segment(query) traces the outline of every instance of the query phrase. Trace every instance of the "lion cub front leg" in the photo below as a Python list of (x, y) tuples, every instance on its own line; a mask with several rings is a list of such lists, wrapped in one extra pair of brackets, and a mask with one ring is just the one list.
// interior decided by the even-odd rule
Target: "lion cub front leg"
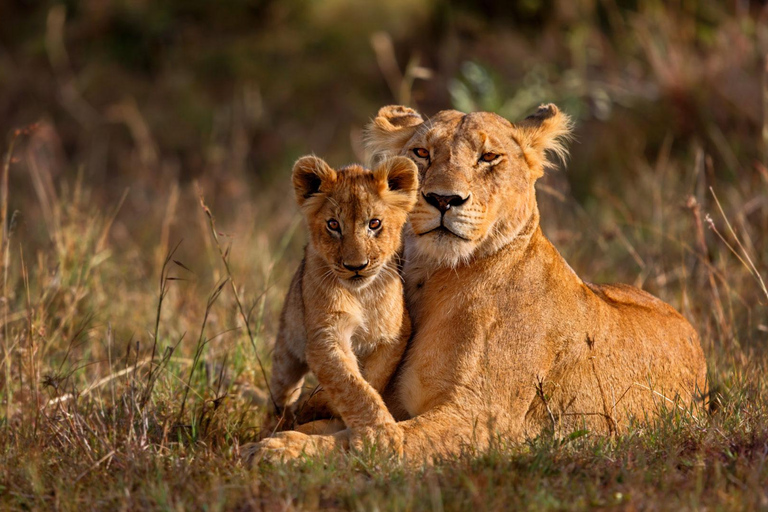
[(334, 408), (329, 396), (321, 386), (316, 386), (311, 392), (302, 394), (294, 407), (297, 425), (318, 420), (322, 420), (340, 417), (339, 412)]
[(362, 373), (365, 379), (379, 394), (383, 394), (403, 357), (411, 331), (410, 321), (405, 313), (403, 323), (399, 335), (394, 339), (386, 339), (380, 340), (373, 352), (362, 361)]
[(270, 405), (272, 417), (265, 426), (265, 430), (278, 431), (292, 428), (295, 418), (291, 406), (299, 398), (306, 373), (309, 369), (306, 363), (295, 356), (291, 351), (285, 338), (285, 334), (281, 331), (278, 335), (273, 356), (273, 367), (270, 388), (273, 401)]
[(334, 321), (332, 327), (322, 328), (309, 333), (306, 354), (307, 362), (333, 405), (349, 428), (354, 428), (394, 423), (394, 420), (376, 389), (364, 378), (360, 370), (356, 356), (352, 350), (350, 341), (354, 326), (348, 318), (341, 321)]
[[(359, 361), (358, 367), (363, 377), (378, 394), (382, 396), (404, 354), (410, 334), (410, 326), (406, 316), (406, 322), (398, 337), (394, 339), (380, 339), (372, 353), (363, 359)], [(301, 397), (294, 408), (297, 423), (302, 424), (317, 420), (322, 420), (340, 416), (340, 412), (336, 408), (328, 393), (323, 387), (321, 385), (310, 393)]]
[[(372, 353), (359, 362), (358, 367), (362, 366), (361, 373), (363, 377), (378, 394), (382, 396), (404, 354), (410, 333), (410, 326), (407, 315), (401, 332), (396, 339), (380, 339)], [(297, 424), (301, 424), (317, 420), (332, 418), (340, 415), (330, 398), (329, 394), (320, 386), (307, 396), (302, 396), (295, 407)]]

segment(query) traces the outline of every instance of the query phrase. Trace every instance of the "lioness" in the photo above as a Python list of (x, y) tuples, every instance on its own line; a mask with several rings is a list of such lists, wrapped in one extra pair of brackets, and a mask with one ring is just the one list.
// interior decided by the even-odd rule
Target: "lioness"
[(614, 433), (627, 427), (631, 418), (652, 418), (664, 407), (688, 408), (697, 396), (706, 391), (706, 364), (696, 331), (675, 309), (645, 292), (627, 285), (595, 285), (581, 281), (541, 231), (534, 184), (550, 164), (548, 154), (565, 155), (564, 141), (570, 134), (570, 119), (550, 103), (516, 125), (493, 113), (444, 111), (425, 121), (415, 110), (401, 106), (383, 107), (367, 130), (368, 146), (376, 158), (405, 155), (419, 166), (420, 194), (408, 221), (405, 272), (407, 302), (414, 333), (391, 390), (411, 419), (383, 427), (354, 429), (331, 436), (307, 436), (293, 431), (269, 440), (258, 448), (285, 456), (324, 451), (374, 437), (415, 462), (459, 453), (464, 447), (486, 448), (496, 433), (515, 442), (551, 429), (560, 435), (584, 428), (600, 433)]
[(294, 276), (285, 301), (274, 351), (271, 390), (277, 415), (287, 413), (283, 409), (294, 404), (299, 396), (305, 375), (311, 369), (320, 383), (325, 400), (318, 396), (312, 398), (315, 409), (327, 405), (342, 418), (348, 427), (395, 424), (380, 395), (401, 359), (411, 331), (409, 318), (405, 309), (403, 289), (395, 257), (401, 246), (401, 232), (409, 212), (416, 202), (417, 184), (417, 166), (407, 158), (397, 157), (387, 160), (372, 171), (355, 164), (335, 171), (323, 159), (307, 155), (295, 163), (292, 176), (296, 199), (305, 218), (310, 237), (304, 258)]

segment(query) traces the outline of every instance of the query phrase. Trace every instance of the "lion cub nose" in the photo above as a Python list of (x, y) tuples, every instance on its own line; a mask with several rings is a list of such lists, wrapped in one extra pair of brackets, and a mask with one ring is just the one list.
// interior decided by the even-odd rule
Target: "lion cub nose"
[(356, 272), (360, 271), (364, 269), (368, 266), (369, 263), (370, 262), (366, 261), (360, 264), (349, 264), (345, 262), (344, 261), (343, 265), (347, 270)]
[(423, 196), (427, 203), (438, 209), (443, 214), (451, 208), (459, 206), (465, 203), (469, 197), (463, 198), (458, 195), (451, 195), (447, 196), (434, 193), (429, 193)]

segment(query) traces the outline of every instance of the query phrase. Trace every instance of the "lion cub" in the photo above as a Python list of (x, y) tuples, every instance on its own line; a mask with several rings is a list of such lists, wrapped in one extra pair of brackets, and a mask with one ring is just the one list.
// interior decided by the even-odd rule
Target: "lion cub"
[[(306, 374), (311, 370), (316, 375), (321, 387), (320, 396), (313, 396), (310, 403), (317, 404), (314, 408), (341, 417), (348, 428), (395, 422), (380, 396), (400, 361), (410, 334), (410, 321), (404, 305), (403, 288), (397, 266), (397, 254), (401, 247), (401, 233), (408, 214), (417, 200), (418, 169), (410, 159), (399, 157), (388, 160), (372, 171), (355, 164), (335, 171), (322, 159), (306, 155), (294, 164), (292, 178), (296, 199), (305, 218), (310, 240), (305, 249), (305, 256), (294, 276), (285, 301), (274, 351), (271, 389), (277, 414), (291, 418)], [(303, 417), (313, 417), (303, 410)]]

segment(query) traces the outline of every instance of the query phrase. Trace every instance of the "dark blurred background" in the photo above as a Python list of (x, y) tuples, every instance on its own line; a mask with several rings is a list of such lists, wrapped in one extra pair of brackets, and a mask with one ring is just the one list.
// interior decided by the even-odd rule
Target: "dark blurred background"
[(523, 118), (542, 101), (555, 101), (578, 120), (578, 137), (568, 175), (577, 200), (587, 201), (595, 175), (641, 153), (653, 158), (669, 137), (674, 151), (685, 150), (695, 141), (712, 155), (723, 178), (732, 177), (739, 163), (759, 158), (762, 113), (766, 17), (762, 3), (743, 1), (524, 0), (519, 2), (418, 0), (373, 1), (239, 0), (220, 2), (197, 0), (96, 0), (49, 2), (4, 0), (0, 6), (0, 134), (40, 121), (51, 129), (46, 144), (56, 162), (56, 173), (74, 172), (81, 165), (89, 182), (115, 197), (127, 186), (156, 188), (160, 182), (208, 175), (225, 189), (231, 176), (245, 175), (250, 182), (265, 184), (284, 176), (294, 158), (311, 150), (338, 162), (359, 158), (359, 129), (382, 105), (397, 102), (409, 103), (427, 114), (446, 108), (495, 110), (513, 120)]
[[(495, 111), (515, 122), (544, 102), (555, 102), (576, 119), (576, 134), (566, 171), (554, 171), (539, 184), (546, 231), (578, 271), (596, 280), (616, 279), (644, 286), (693, 317), (710, 318), (712, 272), (727, 303), (754, 304), (761, 296), (752, 271), (743, 268), (706, 225), (705, 212), (722, 222), (708, 187), (712, 186), (758, 267), (765, 262), (768, 225), (766, 142), (768, 11), (763, 2), (736, 0), (631, 1), (627, 0), (396, 0), (390, 1), (310, 0), (93, 0), (54, 2), (1, 0), (0, 13), (0, 140), (10, 144), (16, 130), (38, 123), (16, 139), (18, 161), (11, 166), (9, 209), (22, 211), (26, 236), (44, 243), (57, 216), (51, 202), (85, 186), (88, 206), (111, 212), (125, 194), (110, 236), (117, 251), (134, 254), (139, 278), (156, 275), (161, 256), (197, 217), (196, 197), (198, 186), (224, 225), (241, 234), (249, 222), (264, 228), (253, 250), (273, 252), (295, 214), (288, 178), (293, 160), (312, 151), (336, 166), (364, 158), (360, 130), (383, 104), (407, 103), (428, 115), (445, 108)], [(761, 319), (732, 306), (729, 319), (762, 337)], [(706, 328), (725, 330), (727, 306)], [(695, 279), (703, 291), (689, 300), (688, 279)], [(301, 245), (300, 239), (288, 246), (293, 263)]]

